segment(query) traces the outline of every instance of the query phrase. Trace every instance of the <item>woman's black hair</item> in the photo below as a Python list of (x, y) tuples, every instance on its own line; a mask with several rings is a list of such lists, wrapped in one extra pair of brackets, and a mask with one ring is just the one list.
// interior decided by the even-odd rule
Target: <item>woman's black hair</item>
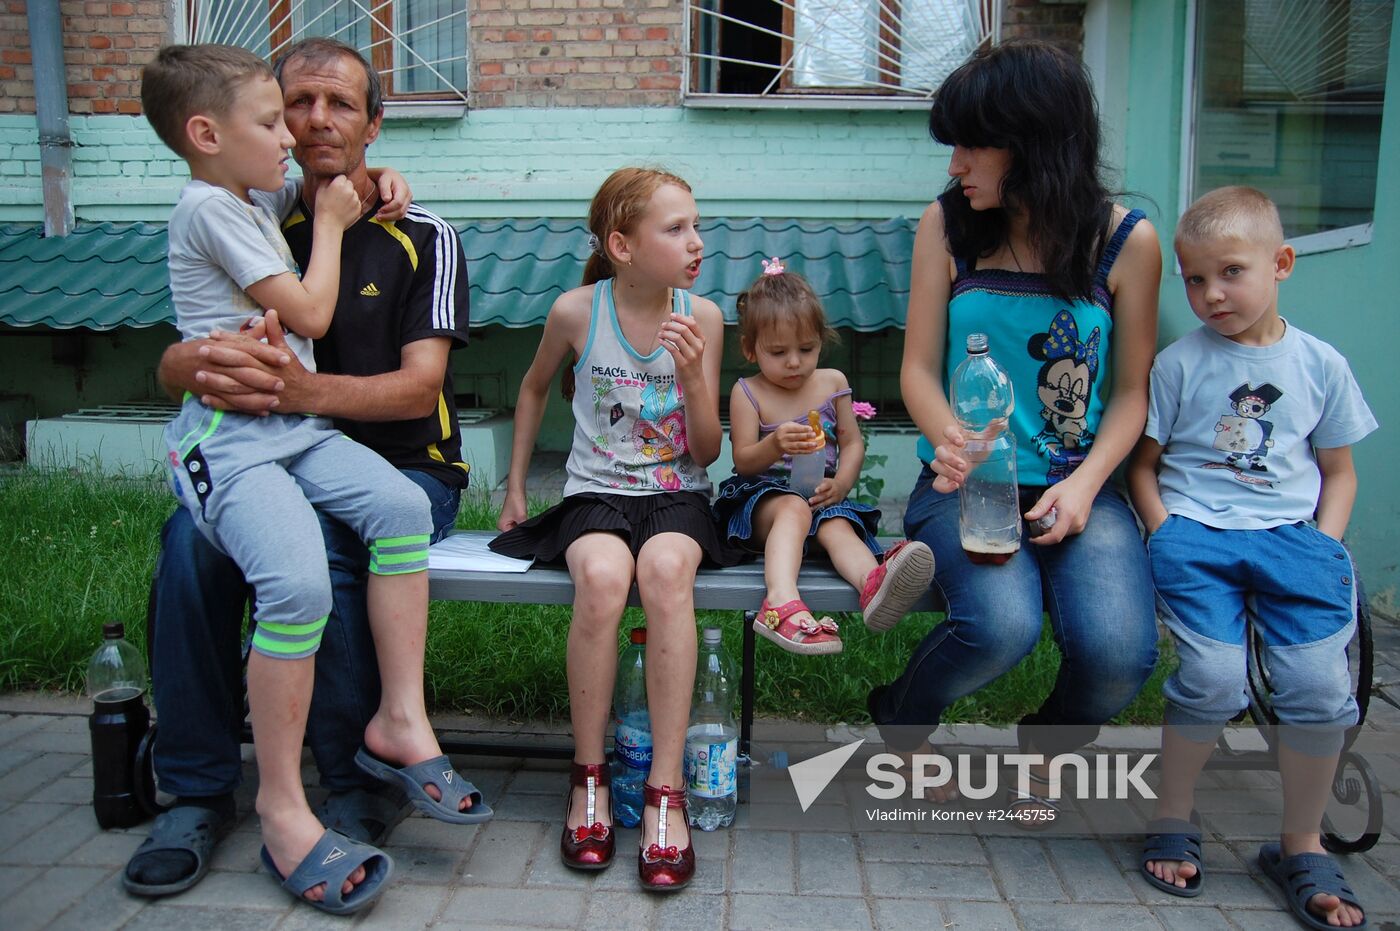
[[(1103, 183), (1097, 105), (1086, 69), (1079, 60), (1051, 44), (1035, 41), (1013, 41), (980, 51), (945, 80), (935, 94), (928, 124), (931, 137), (947, 146), (1008, 148), (1012, 157), (999, 196), (1004, 207), (1027, 212), (1030, 240), (1051, 286), (1065, 298), (1089, 296), (1098, 256), (1112, 215), (1112, 196)], [(973, 210), (955, 178), (942, 196), (950, 252), (969, 261), (995, 253), (1006, 239), (1008, 219), (1006, 209)]]

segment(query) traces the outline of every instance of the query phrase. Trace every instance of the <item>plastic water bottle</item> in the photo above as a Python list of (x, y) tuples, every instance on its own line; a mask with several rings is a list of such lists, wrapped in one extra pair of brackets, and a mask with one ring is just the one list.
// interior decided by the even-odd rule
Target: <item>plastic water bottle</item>
[(804, 498), (811, 498), (825, 477), (826, 460), (825, 437), (816, 411), (811, 411), (808, 417), (811, 427), (823, 445), (812, 452), (791, 455), (790, 487)]
[(149, 728), (150, 716), (142, 696), (146, 688), (146, 665), (139, 651), (124, 639), (124, 624), (108, 623), (103, 626), (103, 642), (89, 662), (86, 690), (95, 703), (90, 723), (94, 785), (93, 804), (98, 823), (102, 828), (129, 827), (144, 820), (146, 813), (135, 790), (134, 771), (140, 743)]
[(651, 766), (653, 749), (646, 694), (645, 663), (646, 628), (642, 626), (630, 631), (630, 642), (620, 656), (614, 696), (613, 711), (615, 727), (612, 769), (611, 800), (614, 822), (628, 828), (638, 826), (644, 802), (643, 787)]
[(733, 710), (733, 669), (721, 643), (721, 631), (717, 628), (705, 628), (699, 652), (697, 673), (690, 723), (685, 737), (684, 770), (687, 787), (690, 824), (705, 832), (732, 825), (737, 805), (737, 767), (738, 729)]
[(1006, 373), (990, 355), (987, 335), (975, 332), (967, 337), (967, 358), (956, 368), (950, 385), (952, 409), (967, 439), (964, 454), (972, 466), (960, 491), (960, 536), (963, 549), (973, 563), (1005, 564), (1020, 548), (1021, 518), (1016, 472), (1016, 445), (1007, 425), (1015, 406), (1013, 386)]

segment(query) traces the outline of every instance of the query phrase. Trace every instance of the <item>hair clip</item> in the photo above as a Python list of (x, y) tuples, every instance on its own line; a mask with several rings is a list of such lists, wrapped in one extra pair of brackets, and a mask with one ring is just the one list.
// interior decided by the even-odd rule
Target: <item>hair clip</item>
[(593, 254), (602, 255), (602, 251), (601, 242), (598, 236), (594, 233), (590, 232), (587, 239), (587, 244), (589, 249)]
[(779, 257), (774, 256), (772, 259), (762, 259), (763, 276), (777, 276), (785, 274), (785, 269)]

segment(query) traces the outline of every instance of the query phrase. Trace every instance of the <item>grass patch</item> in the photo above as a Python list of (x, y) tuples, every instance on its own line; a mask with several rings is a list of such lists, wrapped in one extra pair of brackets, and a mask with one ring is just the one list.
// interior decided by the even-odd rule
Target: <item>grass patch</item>
[[(158, 549), (160, 527), (175, 505), (162, 483), (22, 469), (0, 476), (0, 535), (9, 556), (0, 572), (0, 689), (82, 689), (88, 659), (107, 620), (125, 621), (129, 639), (144, 649), (147, 593)], [(434, 601), (431, 607), (426, 667), (430, 703), (439, 710), (474, 710), (525, 719), (567, 717), (568, 697), (564, 674), (569, 608)], [(799, 658), (760, 642), (757, 654), (757, 712), (822, 722), (866, 722), (865, 697), (872, 684), (892, 680), (939, 615), (916, 615), (886, 635), (867, 632), (856, 614), (841, 618), (845, 652), (834, 658)], [(1060, 658), (1046, 628), (1037, 649), (1014, 669), (984, 689), (955, 703), (944, 717), (947, 721), (1010, 723), (1038, 707), (1056, 679)], [(1162, 719), (1161, 685), (1168, 665), (1160, 662), (1152, 680), (1118, 722), (1155, 724)], [(470, 529), (494, 529), (496, 512), (485, 495), (469, 494), (463, 501), (457, 526)], [(699, 622), (723, 628), (726, 648), (737, 663), (741, 648), (741, 617), (735, 612), (701, 611)], [(642, 621), (640, 610), (628, 609), (622, 631)], [(531, 501), (532, 515), (549, 502)]]

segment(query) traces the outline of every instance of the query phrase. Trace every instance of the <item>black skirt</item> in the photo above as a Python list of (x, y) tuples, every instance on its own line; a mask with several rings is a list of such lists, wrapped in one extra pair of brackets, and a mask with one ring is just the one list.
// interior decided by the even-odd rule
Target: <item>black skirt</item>
[(508, 556), (548, 562), (562, 562), (569, 545), (586, 533), (603, 532), (616, 534), (626, 540), (634, 559), (648, 539), (660, 533), (675, 532), (688, 536), (701, 546), (705, 563), (714, 566), (731, 566), (742, 560), (745, 554), (723, 540), (711, 513), (706, 496), (696, 492), (667, 492), (638, 495), (625, 495), (584, 492), (566, 497), (561, 503), (497, 536), (488, 544), (493, 551)]

